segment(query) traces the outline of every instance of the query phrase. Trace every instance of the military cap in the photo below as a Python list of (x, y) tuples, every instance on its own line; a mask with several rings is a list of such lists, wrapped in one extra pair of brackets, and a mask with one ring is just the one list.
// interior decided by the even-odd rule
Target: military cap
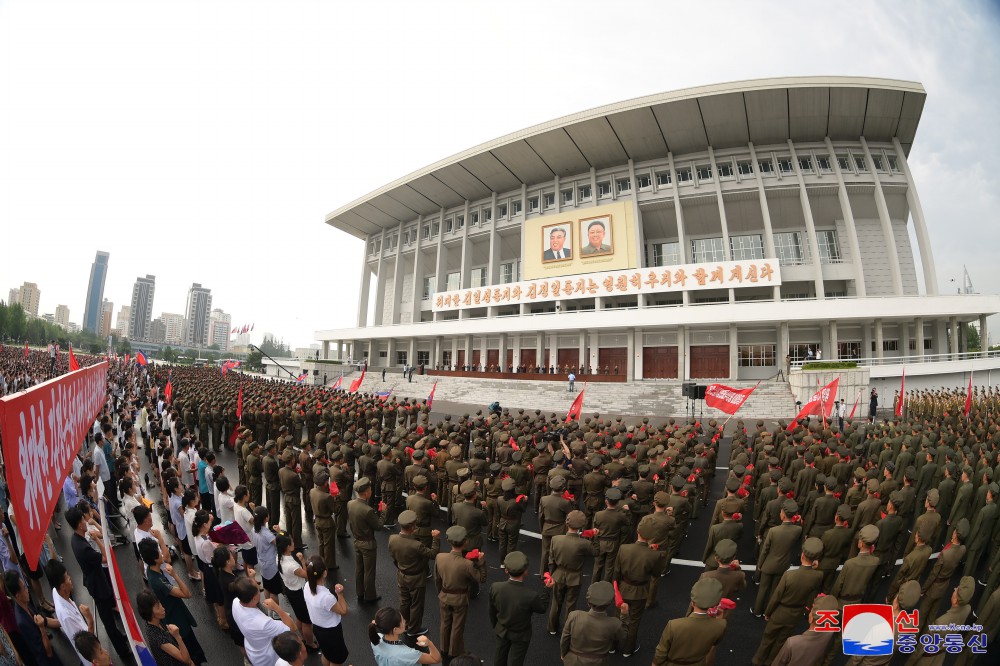
[(958, 603), (961, 605), (969, 604), (972, 600), (976, 589), (976, 581), (971, 575), (962, 577), (958, 586)]
[(502, 468), (501, 464), (497, 462), (495, 462), (490, 464), (489, 469), (490, 472), (495, 474), (500, 472)]
[(426, 476), (422, 475), (415, 476), (411, 482), (415, 489), (420, 489), (425, 488), (428, 484), (428, 480)]
[(661, 507), (666, 507), (669, 503), (669, 494), (663, 491), (659, 491), (655, 493), (653, 500), (654, 504)]
[(523, 459), (523, 455), (520, 451), (516, 451), (512, 453), (511, 458), (514, 462), (519, 462)]
[(474, 481), (469, 480), (464, 482), (460, 486), (460, 493), (464, 496), (469, 497), (476, 493), (476, 486)]
[(417, 514), (411, 510), (405, 510), (398, 515), (397, 520), (401, 527), (409, 527), (415, 524), (417, 520)]
[(595, 454), (588, 459), (588, 463), (592, 468), (596, 468), (600, 467), (603, 463), (602, 459), (599, 455)]
[(858, 533), (859, 538), (864, 544), (869, 545), (875, 544), (879, 536), (879, 528), (874, 525), (866, 525)]
[(837, 479), (832, 476), (825, 479), (825, 488), (829, 490), (834, 490), (837, 486)]
[(701, 609), (706, 609), (713, 608), (719, 604), (722, 598), (723, 590), (722, 584), (717, 580), (713, 578), (706, 578), (704, 579), (699, 579), (693, 586), (691, 590), (691, 600), (694, 605)]
[(927, 501), (930, 506), (936, 506), (939, 501), (939, 491), (935, 488), (931, 488), (933, 489), (928, 490), (926, 498)]
[(564, 489), (566, 484), (565, 478), (561, 476), (552, 476), (549, 480), (549, 489), (558, 491)]
[(605, 581), (599, 581), (589, 585), (587, 593), (587, 600), (589, 604), (597, 607), (609, 605), (614, 600), (615, 594), (613, 585), (609, 582)]
[(776, 483), (780, 481), (783, 476), (782, 471), (778, 469), (770, 470), (769, 475), (772, 481), (776, 482)]
[(643, 464), (638, 467), (639, 474), (644, 476), (649, 474), (651, 470), (650, 466), (647, 464)]
[(781, 505), (781, 509), (788, 518), (798, 513), (799, 509), (798, 504), (794, 500), (790, 499), (786, 499)]
[(736, 556), (737, 550), (737, 544), (732, 539), (722, 539), (716, 544), (714, 552), (716, 557), (723, 562), (729, 562)]
[(419, 460), (424, 459), (425, 453), (422, 449), (414, 450), (411, 456), (412, 460)]
[(921, 593), (920, 583), (915, 580), (911, 580), (902, 584), (897, 593), (897, 599), (899, 606), (903, 609), (909, 610), (917, 607), (920, 601)]
[(446, 537), (449, 542), (454, 545), (460, 544), (466, 541), (467, 537), (467, 532), (466, 528), (459, 525), (454, 525), (446, 530)]
[(314, 477), (314, 482), (317, 487), (323, 487), (328, 486), (330, 481), (330, 477), (329, 473), (325, 471), (322, 471)]
[(321, 421), (318, 425), (318, 429), (323, 429), (328, 427), (328, 425), (325, 421)]
[(879, 488), (879, 482), (875, 479), (869, 479), (866, 485), (867, 491), (871, 493), (877, 492)]
[(501, 483), (501, 489), (506, 492), (514, 489), (515, 485), (513, 478), (505, 478)]
[(464, 477), (467, 477), (471, 475), (471, 470), (466, 467), (462, 467), (457, 470), (456, 473), (460, 480)]
[(354, 490), (359, 494), (371, 488), (371, 484), (370, 480), (366, 477), (361, 477), (354, 485)]
[(264, 444), (264, 449), (267, 451), (274, 450), (276, 447), (276, 442), (273, 440), (269, 440)]
[(851, 506), (847, 504), (843, 504), (838, 507), (836, 514), (841, 520), (848, 521), (850, 520), (853, 514)]
[(741, 485), (740, 480), (734, 477), (730, 477), (726, 482), (726, 490), (730, 492), (737, 492)]
[(586, 516), (582, 511), (574, 510), (567, 515), (566, 524), (570, 529), (582, 529), (586, 524)]
[(818, 537), (810, 537), (805, 540), (801, 551), (810, 559), (813, 560), (819, 559), (822, 555), (824, 549), (823, 542)]
[(820, 611), (839, 610), (840, 607), (837, 598), (831, 595), (826, 595), (820, 594), (815, 600), (812, 607), (814, 611)]
[(782, 493), (787, 493), (793, 491), (793, 485), (790, 478), (786, 477), (782, 477), (779, 483), (779, 491)]
[(622, 498), (622, 494), (621, 490), (617, 487), (613, 487), (606, 490), (605, 494), (605, 498), (609, 501), (614, 502), (619, 502)]
[(566, 458), (562, 451), (558, 451), (553, 454), (553, 462), (559, 464)]
[(854, 469), (853, 476), (857, 479), (861, 480), (865, 479), (866, 475), (865, 469), (859, 466)]
[(648, 541), (650, 539), (654, 536), (654, 527), (652, 521), (646, 521), (644, 522), (640, 522), (637, 531), (638, 536)]
[(970, 530), (970, 524), (967, 518), (963, 518), (956, 524), (954, 532), (955, 530), (963, 541), (968, 535)]
[(506, 555), (503, 561), (503, 566), (510, 575), (517, 576), (523, 574), (528, 568), (529, 564), (527, 556), (520, 551), (512, 551)]
[(671, 478), (671, 486), (676, 490), (680, 490), (684, 488), (685, 482), (684, 478), (678, 474)]
[(290, 450), (285, 450), (281, 455), (281, 460), (283, 463), (287, 463), (293, 460), (293, 452)]
[(747, 472), (745, 465), (738, 464), (733, 466), (732, 470), (735, 476), (740, 477), (744, 476)]
[(628, 496), (631, 492), (632, 480), (625, 478), (619, 479), (619, 484), (617, 488), (621, 493), (623, 498)]
[(448, 455), (453, 458), (457, 458), (461, 456), (461, 451), (462, 453), (461, 447), (457, 446), (453, 446), (448, 450)]

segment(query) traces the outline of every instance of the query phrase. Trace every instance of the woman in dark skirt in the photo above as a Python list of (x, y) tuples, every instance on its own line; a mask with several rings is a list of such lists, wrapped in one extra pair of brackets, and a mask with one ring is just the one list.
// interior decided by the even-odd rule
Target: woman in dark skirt
[(348, 612), (346, 600), (343, 594), (343, 586), (338, 583), (332, 591), (326, 586), (327, 568), (322, 558), (314, 555), (307, 561), (307, 583), (303, 590), (306, 603), (313, 626), (313, 631), (319, 645), (324, 666), (339, 666), (346, 662), (349, 653), (344, 639), (342, 619)]
[(244, 637), (233, 617), (232, 610), (233, 601), (236, 597), (233, 585), (238, 578), (236, 571), (237, 560), (227, 546), (221, 545), (214, 550), (212, 561), (222, 598), (222, 604), (229, 627), (228, 632), (234, 642), (245, 655), (244, 644)]
[(307, 574), (305, 561), (302, 552), (294, 553), (293, 542), (289, 535), (282, 534), (277, 536), (276, 542), (277, 550), (280, 555), (279, 562), (285, 594), (296, 618), (299, 621), (304, 644), (309, 648), (315, 650), (319, 647), (313, 636), (313, 629), (309, 613), (305, 601), (303, 589), (306, 582)]
[(192, 533), (194, 534), (195, 556), (204, 581), (205, 598), (208, 604), (214, 609), (218, 625), (225, 631), (230, 628), (222, 606), (223, 600), (220, 587), (212, 565), (215, 548), (218, 544), (213, 543), (208, 535), (212, 524), (212, 515), (202, 509), (196, 513), (192, 526)]

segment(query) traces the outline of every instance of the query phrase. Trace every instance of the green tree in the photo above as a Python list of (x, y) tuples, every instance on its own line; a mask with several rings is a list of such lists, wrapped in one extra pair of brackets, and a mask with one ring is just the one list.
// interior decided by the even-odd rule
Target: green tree
[(262, 370), (262, 355), (260, 351), (254, 350), (248, 353), (245, 364), (249, 370), (256, 371)]
[(970, 324), (966, 325), (966, 335), (967, 351), (981, 351), (981, 342), (979, 332), (975, 327)]
[(274, 357), (289, 357), (291, 352), (287, 344), (270, 336), (266, 336), (260, 346), (261, 351), (265, 354)]
[(171, 363), (177, 362), (178, 352), (168, 345), (161, 350), (160, 354), (164, 361)]

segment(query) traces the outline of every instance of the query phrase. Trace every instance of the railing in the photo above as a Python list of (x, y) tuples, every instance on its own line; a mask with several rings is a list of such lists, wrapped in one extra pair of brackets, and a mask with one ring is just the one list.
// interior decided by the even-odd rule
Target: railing
[(992, 358), (1000, 358), (1000, 350), (988, 350), (989, 351), (933, 354), (898, 356), (885, 356), (881, 358), (870, 357), (864, 358), (828, 358), (817, 360), (793, 360), (790, 365), (794, 369), (802, 369), (804, 365), (814, 362), (818, 363), (848, 361), (857, 363), (858, 367), (870, 367), (892, 365), (914, 365), (926, 363), (935, 363), (957, 361), (968, 361)]

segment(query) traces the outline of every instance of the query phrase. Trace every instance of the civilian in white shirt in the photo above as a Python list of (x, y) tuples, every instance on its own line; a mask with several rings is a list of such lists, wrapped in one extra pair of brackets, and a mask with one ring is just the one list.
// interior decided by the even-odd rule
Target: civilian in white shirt
[(278, 657), (272, 645), (272, 640), (288, 630), (296, 631), (297, 627), (294, 619), (282, 609), (276, 599), (267, 599), (263, 605), (266, 610), (275, 612), (280, 617), (280, 621), (268, 617), (259, 607), (260, 601), (260, 592), (255, 583), (248, 578), (240, 578), (233, 585), (237, 597), (233, 601), (233, 617), (243, 635), (247, 661), (253, 666), (274, 666)]
[(191, 454), (191, 450), (190, 441), (186, 439), (181, 440), (180, 449), (178, 456), (178, 470), (182, 484), (187, 488), (195, 485), (194, 472), (192, 468), (196, 465)]
[(279, 659), (275, 662), (275, 666), (303, 666), (307, 658), (308, 654), (306, 647), (302, 640), (294, 632), (288, 631), (275, 637), (272, 641), (272, 646)]
[[(46, 574), (53, 587), (52, 594), (56, 617), (59, 621), (63, 633), (75, 648), (73, 640), (78, 632), (94, 632), (94, 620), (91, 610), (85, 605), (78, 605), (71, 597), (74, 587), (72, 579), (63, 563), (55, 559), (51, 559), (46, 566)], [(77, 651), (78, 658), (85, 664), (90, 662)]]
[[(249, 489), (242, 485), (236, 488), (234, 495), (235, 504), (234, 509), (235, 522), (237, 522), (249, 538), (253, 531), (253, 514), (249, 507)], [(256, 567), (258, 561), (257, 552), (251, 541), (240, 545), (240, 551), (244, 564), (252, 569)], [(253, 572), (248, 570), (248, 575), (253, 576)]]
[(219, 492), (216, 505), (218, 512), (218, 517), (222, 523), (231, 522), (235, 520), (234, 511), (235, 504), (234, 495), (227, 477), (223, 476), (216, 481), (216, 487)]
[(348, 611), (343, 585), (337, 583), (332, 592), (326, 584), (327, 568), (321, 556), (313, 556), (307, 561), (307, 583), (303, 590), (306, 604), (313, 626), (313, 633), (319, 645), (324, 664), (331, 664), (338, 666), (345, 663), (349, 655), (343, 632), (342, 618)]
[(133, 534), (134, 544), (138, 544), (147, 538), (154, 540), (159, 544), (164, 560), (169, 562), (171, 558), (169, 550), (161, 531), (153, 527), (153, 516), (151, 510), (142, 505), (133, 509), (132, 513), (133, 519), (136, 524)]

